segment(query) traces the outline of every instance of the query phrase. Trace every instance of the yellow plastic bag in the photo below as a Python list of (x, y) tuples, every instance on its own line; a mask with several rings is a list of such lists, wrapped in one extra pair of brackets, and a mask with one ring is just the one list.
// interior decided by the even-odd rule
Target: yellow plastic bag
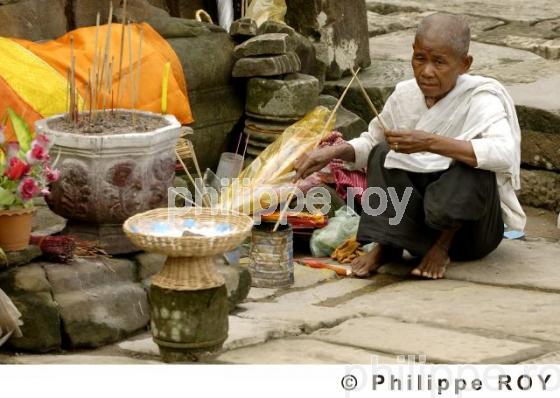
[(303, 119), (288, 127), (276, 141), (270, 145), (240, 174), (239, 178), (230, 185), (220, 198), (220, 207), (235, 210), (247, 214), (252, 214), (261, 210), (277, 206), (286, 200), (295, 185), (292, 181), (295, 175), (293, 164), (298, 157), (316, 147), (320, 141), (332, 131), (335, 123), (335, 116), (331, 119), (329, 126), (325, 127), (331, 113), (329, 109), (319, 106), (307, 114)]
[(286, 0), (252, 0), (247, 10), (245, 17), (255, 20), (257, 27), (268, 20), (280, 22), (284, 22), (284, 17), (287, 11)]

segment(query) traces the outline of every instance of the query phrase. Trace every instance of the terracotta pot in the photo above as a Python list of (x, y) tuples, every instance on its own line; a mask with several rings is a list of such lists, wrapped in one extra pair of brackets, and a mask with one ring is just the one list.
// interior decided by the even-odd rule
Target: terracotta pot
[(16, 251), (25, 249), (28, 246), (32, 228), (32, 217), (35, 209), (22, 209), (0, 211), (0, 247), (5, 251)]

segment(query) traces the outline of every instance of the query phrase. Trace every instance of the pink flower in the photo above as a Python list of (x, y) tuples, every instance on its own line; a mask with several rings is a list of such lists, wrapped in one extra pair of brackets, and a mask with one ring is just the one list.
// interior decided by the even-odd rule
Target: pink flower
[(36, 143), (44, 147), (44, 148), (48, 148), (50, 141), (48, 137), (43, 133), (37, 135), (34, 141), (34, 143)]
[(45, 173), (48, 184), (49, 183), (55, 182), (59, 179), (60, 175), (60, 171), (55, 169), (56, 170), (51, 169), (49, 165), (45, 166)]
[(49, 159), (48, 151), (45, 147), (40, 144), (36, 142), (34, 142), (30, 151), (27, 152), (26, 156), (26, 160), (31, 164), (35, 164)]
[(33, 178), (29, 177), (25, 177), (21, 182), (18, 187), (18, 191), (23, 200), (30, 200), (41, 191), (37, 183)]
[(48, 196), (50, 194), (50, 190), (47, 188), (42, 188), (40, 192), (42, 196)]
[(10, 158), (8, 163), (9, 167), (7, 169), (3, 174), (13, 181), (18, 180), (24, 175), (28, 173), (30, 169), (30, 166), (16, 156)]
[(19, 151), (19, 143), (15, 142), (9, 142), (5, 144), (7, 157), (9, 159), (16, 156)]

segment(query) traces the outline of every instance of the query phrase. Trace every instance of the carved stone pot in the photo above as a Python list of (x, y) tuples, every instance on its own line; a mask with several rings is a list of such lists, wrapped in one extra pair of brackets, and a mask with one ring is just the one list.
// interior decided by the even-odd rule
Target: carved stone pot
[(157, 115), (147, 112), (127, 111), (161, 118), (167, 125), (154, 131), (119, 134), (79, 134), (52, 130), (48, 124), (63, 115), (36, 121), (36, 131), (45, 133), (53, 143), (50, 154), (60, 172), (60, 179), (51, 186), (51, 193), (46, 201), (52, 211), (69, 220), (64, 233), (73, 234), (85, 239), (98, 241), (103, 249), (110, 254), (122, 254), (139, 250), (127, 239), (122, 230), (122, 223), (131, 216), (151, 209), (167, 206), (168, 188), (172, 186), (175, 170), (175, 146), (180, 134), (180, 123), (172, 115)]

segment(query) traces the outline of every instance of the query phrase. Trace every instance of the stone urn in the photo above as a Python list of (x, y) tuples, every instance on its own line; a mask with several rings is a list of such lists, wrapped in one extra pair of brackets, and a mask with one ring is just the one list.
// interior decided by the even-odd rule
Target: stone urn
[(45, 133), (53, 144), (50, 154), (60, 172), (60, 179), (51, 186), (51, 193), (46, 200), (49, 207), (52, 211), (68, 220), (64, 233), (73, 234), (82, 238), (99, 242), (102, 248), (110, 254), (120, 254), (133, 252), (138, 250), (123, 233), (122, 224), (126, 219), (134, 215), (151, 209), (167, 206), (168, 188), (172, 186), (175, 173), (175, 146), (181, 133), (181, 125), (173, 115), (159, 115), (147, 112), (124, 110), (118, 112), (129, 113), (136, 112), (139, 117), (161, 118), (161, 126), (153, 131), (97, 134), (87, 134), (57, 130), (54, 126), (67, 115), (60, 115), (37, 121), (36, 126), (37, 133)]

